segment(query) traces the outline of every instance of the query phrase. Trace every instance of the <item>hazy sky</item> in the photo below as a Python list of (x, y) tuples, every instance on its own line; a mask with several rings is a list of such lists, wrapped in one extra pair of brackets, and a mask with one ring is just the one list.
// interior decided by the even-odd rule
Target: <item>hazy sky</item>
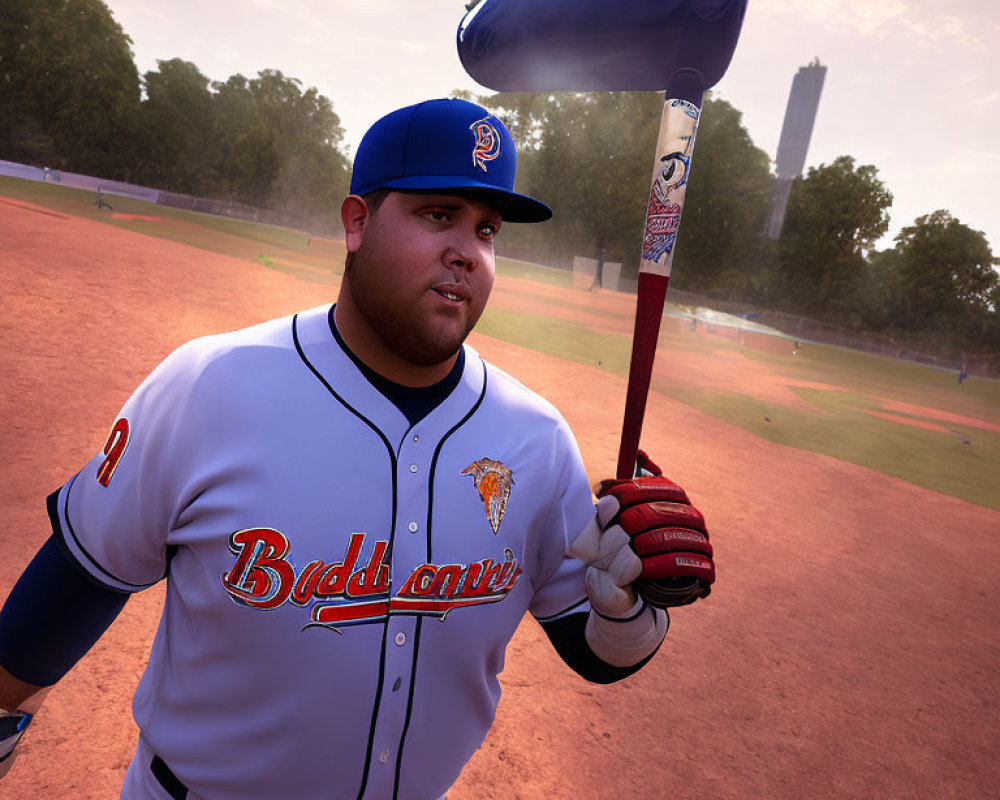
[[(774, 158), (791, 80), (798, 68), (816, 57), (829, 68), (806, 166), (828, 163), (843, 153), (875, 165), (894, 196), (890, 233), (883, 242), (921, 215), (944, 207), (963, 222), (986, 233), (996, 254), (1000, 255), (1000, 205), (994, 195), (1000, 180), (1000, 4), (992, 0), (751, 0), (734, 62), (715, 92), (744, 112), (744, 121), (755, 143)], [(133, 42), (139, 73), (155, 68), (157, 60), (178, 57), (194, 62), (212, 80), (224, 80), (237, 71), (249, 77), (266, 68), (278, 69), (331, 98), (352, 150), (371, 121), (397, 107), (464, 88), (482, 91), (464, 72), (456, 54), (455, 33), (465, 8), (462, 0), (173, 0), (169, 4), (146, 0), (105, 0)]]

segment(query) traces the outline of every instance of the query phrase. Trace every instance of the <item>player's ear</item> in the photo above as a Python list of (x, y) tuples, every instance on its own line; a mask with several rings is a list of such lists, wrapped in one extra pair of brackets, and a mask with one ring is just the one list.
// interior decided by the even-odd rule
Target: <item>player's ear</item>
[(348, 252), (356, 252), (360, 246), (364, 230), (370, 217), (369, 209), (363, 198), (352, 194), (344, 198), (341, 208), (341, 215), (345, 238), (345, 244)]

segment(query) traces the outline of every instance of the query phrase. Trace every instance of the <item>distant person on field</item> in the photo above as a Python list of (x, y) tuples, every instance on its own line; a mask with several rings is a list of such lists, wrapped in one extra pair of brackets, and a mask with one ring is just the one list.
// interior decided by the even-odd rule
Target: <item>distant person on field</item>
[(588, 290), (588, 291), (592, 291), (603, 286), (604, 249), (603, 246), (599, 252), (598, 260), (596, 265), (594, 281)]
[(103, 209), (104, 210), (113, 211), (112, 206), (104, 199), (102, 186), (98, 186), (96, 199), (95, 201), (95, 205), (99, 211)]

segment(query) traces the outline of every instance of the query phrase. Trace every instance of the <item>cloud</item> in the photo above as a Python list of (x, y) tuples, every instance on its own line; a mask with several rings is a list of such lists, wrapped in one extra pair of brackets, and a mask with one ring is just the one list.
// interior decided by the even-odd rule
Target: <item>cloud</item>
[(946, 43), (950, 45), (967, 46), (985, 44), (984, 34), (995, 33), (1000, 27), (996, 6), (992, 2), (982, 3), (977, 0), (838, 0), (812, 0), (808, 4), (797, 0), (760, 0), (747, 11), (776, 17), (797, 18), (803, 22), (820, 23), (829, 29), (850, 32), (865, 38), (881, 38), (903, 34), (929, 44)]
[(154, 19), (160, 22), (170, 23), (172, 19), (170, 15), (159, 9), (143, 7), (127, 8), (127, 12), (132, 14), (139, 18), (144, 17)]

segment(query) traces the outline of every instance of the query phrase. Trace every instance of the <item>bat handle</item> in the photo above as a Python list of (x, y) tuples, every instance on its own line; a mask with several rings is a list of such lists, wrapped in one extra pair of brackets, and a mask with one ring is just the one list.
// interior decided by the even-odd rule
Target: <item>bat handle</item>
[(640, 437), (651, 379), (654, 352), (656, 348), (669, 277), (646, 272), (641, 272), (638, 279), (637, 307), (621, 441), (617, 464), (616, 475), (620, 480), (634, 477)]

